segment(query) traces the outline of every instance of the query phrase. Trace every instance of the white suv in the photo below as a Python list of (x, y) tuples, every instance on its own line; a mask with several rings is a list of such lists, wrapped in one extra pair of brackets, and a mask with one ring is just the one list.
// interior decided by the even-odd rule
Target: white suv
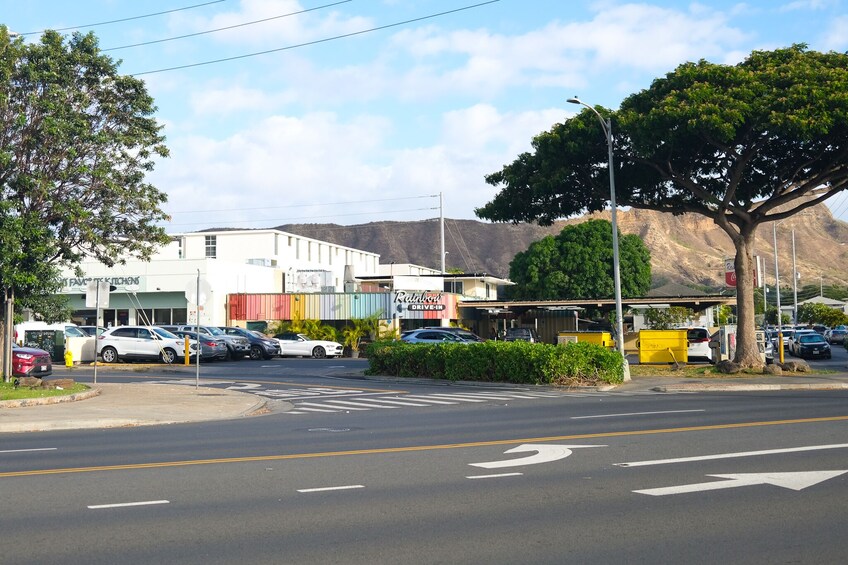
[[(104, 331), (97, 339), (97, 348), (98, 354), (105, 363), (113, 363), (123, 359), (158, 359), (165, 363), (173, 363), (179, 358), (185, 358), (184, 339), (168, 331), (156, 326), (119, 326)], [(195, 355), (197, 348), (197, 341), (190, 341), (189, 356)]]

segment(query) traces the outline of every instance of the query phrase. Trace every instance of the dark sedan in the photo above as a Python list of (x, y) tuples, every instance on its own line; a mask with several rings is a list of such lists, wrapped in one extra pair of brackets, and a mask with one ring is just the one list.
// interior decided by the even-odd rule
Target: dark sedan
[(46, 351), (41, 349), (29, 347), (21, 347), (13, 344), (12, 359), (12, 370), (13, 376), (20, 377), (25, 377), (29, 376), (40, 378), (52, 375), (52, 364), (50, 354)]
[(817, 333), (798, 335), (794, 346), (793, 353), (797, 356), (803, 358), (816, 358), (831, 359), (831, 350), (830, 346), (826, 341), (823, 336)]
[[(212, 336), (201, 334), (201, 361), (225, 360), (228, 353), (225, 339), (218, 339)], [(188, 337), (191, 340), (197, 340), (197, 333), (185, 330), (172, 330), (172, 333), (182, 338)]]

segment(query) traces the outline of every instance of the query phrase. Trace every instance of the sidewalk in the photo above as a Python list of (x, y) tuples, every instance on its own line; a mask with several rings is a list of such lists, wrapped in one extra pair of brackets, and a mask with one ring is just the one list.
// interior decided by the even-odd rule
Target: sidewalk
[[(58, 397), (42, 399), (34, 406), (31, 401), (0, 401), (0, 433), (5, 433), (170, 424), (242, 418), (269, 412), (267, 399), (258, 395), (215, 388), (150, 383), (92, 384), (92, 390), (78, 395), (74, 398)], [(779, 376), (728, 376), (721, 378), (634, 377), (630, 382), (619, 385), (591, 387), (591, 390), (630, 392), (634, 391), (685, 392), (804, 390), (848, 390), (848, 371), (839, 373), (823, 374), (798, 373)], [(504, 383), (457, 382), (466, 386), (511, 386)], [(376, 378), (364, 377), (369, 380), (400, 383), (414, 379)], [(291, 404), (275, 400), (273, 405), (291, 408)], [(361, 374), (351, 375), (363, 379)]]
[(267, 411), (265, 398), (257, 395), (215, 388), (147, 383), (132, 383), (128, 384), (95, 384), (90, 391), (69, 402), (67, 397), (40, 398), (40, 404), (21, 406), (21, 401), (0, 401), (0, 433), (155, 425), (232, 419), (256, 415)]

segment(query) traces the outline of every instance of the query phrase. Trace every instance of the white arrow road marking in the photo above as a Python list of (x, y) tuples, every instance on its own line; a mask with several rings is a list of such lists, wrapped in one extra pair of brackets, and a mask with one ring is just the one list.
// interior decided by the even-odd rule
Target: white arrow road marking
[(700, 461), (757, 456), (764, 455), (778, 454), (844, 448), (848, 448), (848, 444), (826, 444), (828, 445), (805, 446), (790, 448), (728, 453), (700, 456), (668, 459), (618, 463), (613, 465), (624, 467), (634, 467)]
[(550, 462), (565, 458), (572, 454), (571, 449), (579, 448), (606, 447), (606, 445), (557, 445), (535, 444), (523, 444), (504, 452), (505, 454), (527, 452), (537, 452), (536, 454), (518, 459), (468, 464), (470, 465), (489, 469), (520, 466)]
[(658, 496), (724, 489), (765, 484), (786, 488), (798, 491), (843, 474), (848, 470), (835, 470), (831, 471), (794, 472), (784, 473), (760, 473), (738, 474), (706, 475), (710, 477), (722, 478), (727, 480), (650, 489), (636, 490), (632, 492), (648, 495)]

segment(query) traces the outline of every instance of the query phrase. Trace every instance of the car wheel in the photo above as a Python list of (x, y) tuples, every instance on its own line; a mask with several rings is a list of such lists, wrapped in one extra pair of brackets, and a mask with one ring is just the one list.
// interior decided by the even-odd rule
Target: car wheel
[(225, 356), (224, 355), (223, 360), (228, 361), (234, 359), (235, 357), (233, 350), (228, 346), (227, 349)]
[(104, 363), (114, 363), (118, 361), (118, 355), (116, 349), (112, 347), (105, 347), (101, 352), (101, 357)]
[(263, 358), (263, 353), (260, 347), (256, 345), (250, 347), (249, 357), (253, 360), (259, 360)]
[(316, 346), (312, 351), (312, 357), (318, 359), (323, 359), (327, 357), (326, 351), (323, 347), (319, 346)]
[(176, 353), (173, 349), (167, 348), (160, 352), (160, 360), (164, 363), (168, 364), (172, 364), (176, 361), (177, 357)]

